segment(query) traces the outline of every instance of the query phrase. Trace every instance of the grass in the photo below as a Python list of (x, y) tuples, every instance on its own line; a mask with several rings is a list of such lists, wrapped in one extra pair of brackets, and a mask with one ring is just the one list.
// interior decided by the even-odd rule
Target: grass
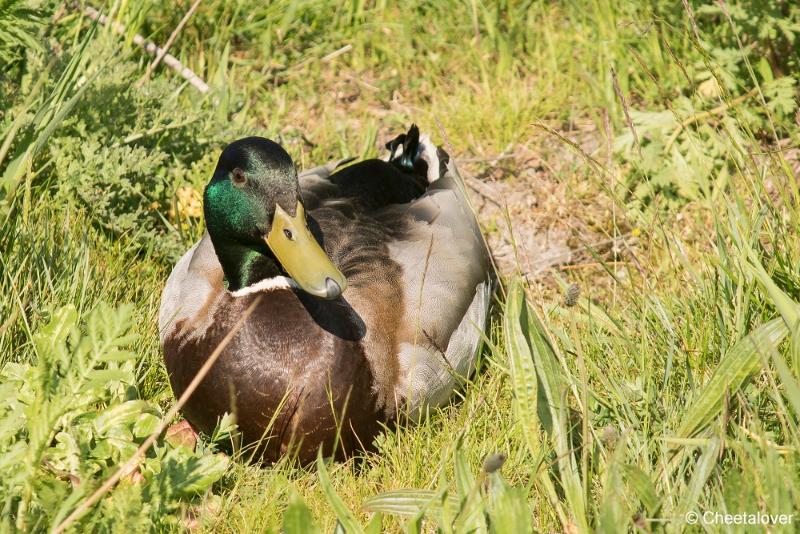
[[(502, 264), (504, 285), (478, 372), (453, 402), (412, 426), (402, 425), (378, 438), (378, 453), (350, 462), (300, 468), (284, 463), (264, 468), (230, 460), (218, 451), (232, 429), (224, 425), (195, 448), (160, 438), (136, 474), (129, 474), (76, 524), (73, 530), (181, 530), (188, 526), (210, 532), (271, 531), (344, 531), (479, 532), (761, 531), (755, 525), (690, 525), (687, 512), (792, 514), (800, 508), (800, 332), (800, 311), (797, 79), (800, 45), (800, 8), (779, 0), (717, 4), (591, 0), (552, 4), (535, 1), (405, 3), (349, 1), (203, 2), (170, 51), (213, 88), (205, 98), (162, 65), (149, 82), (136, 86), (151, 59), (130, 42), (135, 32), (163, 44), (192, 3), (114, 2), (97, 7), (128, 28), (122, 36), (55, 2), (0, 1), (0, 220), (0, 498), (2, 531), (43, 531), (55, 527), (132, 454), (174, 402), (160, 356), (156, 318), (161, 290), (174, 261), (203, 232), (196, 201), (224, 143), (252, 131), (280, 140), (302, 168), (344, 156), (374, 157), (388, 138), (414, 121), (447, 146), (476, 190), (490, 197), (478, 213), (492, 245), (508, 245), (515, 259), (538, 253), (526, 241), (530, 234), (558, 227), (569, 235), (569, 266), (519, 273), (513, 261)], [(775, 525), (772, 531), (794, 531), (793, 525)]]

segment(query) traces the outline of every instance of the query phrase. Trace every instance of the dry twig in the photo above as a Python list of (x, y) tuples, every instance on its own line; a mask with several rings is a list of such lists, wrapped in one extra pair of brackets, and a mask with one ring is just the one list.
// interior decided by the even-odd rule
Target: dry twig
[(175, 28), (162, 49), (159, 50), (154, 60), (149, 64), (147, 69), (141, 80), (137, 84), (138, 87), (149, 79), (152, 73), (165, 56), (180, 32), (197, 9), (201, 1), (202, 0), (196, 0)]
[[(143, 36), (137, 34), (132, 38), (135, 44), (144, 48), (146, 52), (154, 56), (161, 54), (163, 55), (163, 62), (178, 73), (200, 92), (204, 94), (209, 91), (209, 86), (197, 75), (190, 69), (182, 64), (179, 60), (151, 41), (147, 41)], [(124, 34), (126, 30), (125, 26), (119, 23), (111, 21), (104, 15), (94, 8), (88, 6), (84, 8), (83, 13), (93, 20), (104, 26), (109, 25), (117, 34)]]

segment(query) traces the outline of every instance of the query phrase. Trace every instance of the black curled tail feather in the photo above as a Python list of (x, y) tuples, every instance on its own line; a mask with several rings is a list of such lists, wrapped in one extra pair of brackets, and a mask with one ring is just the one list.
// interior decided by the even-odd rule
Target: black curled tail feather
[[(389, 162), (403, 172), (424, 179), (421, 183), (425, 188), (428, 182), (443, 176), (446, 172), (450, 157), (441, 147), (435, 146), (435, 156), (429, 153), (434, 146), (421, 143), (419, 129), (416, 124), (412, 124), (408, 132), (399, 135), (385, 145), (390, 153)], [(429, 164), (437, 165), (434, 177), (429, 177)]]
[[(414, 164), (419, 152), (419, 130), (416, 124), (412, 125), (407, 133), (401, 134), (391, 141), (386, 144), (386, 148), (390, 151), (390, 157), (389, 161), (401, 170), (405, 172), (415, 172), (415, 168)], [(399, 154), (395, 154), (402, 145), (402, 152)]]

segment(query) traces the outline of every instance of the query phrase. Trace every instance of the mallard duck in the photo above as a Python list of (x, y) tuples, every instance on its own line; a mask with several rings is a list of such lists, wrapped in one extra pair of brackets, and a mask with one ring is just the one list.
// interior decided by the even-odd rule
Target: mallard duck
[(382, 427), (404, 413), (416, 418), (429, 407), (443, 405), (473, 369), (487, 320), (492, 278), (489, 259), (477, 223), (446, 155), (414, 126), (387, 144), (387, 158), (370, 159), (342, 167), (340, 162), (297, 173), (290, 155), (278, 144), (265, 138), (247, 137), (225, 147), (203, 196), (206, 233), (176, 264), (163, 291), (159, 320), (162, 348), (173, 391), (178, 397), (257, 294), (262, 298), (183, 409), (185, 417), (201, 431), (211, 432), (223, 413), (234, 413), (244, 442), (257, 444), (258, 455), (271, 462), (290, 452), (303, 463), (314, 459), (320, 446), (325, 455), (343, 456), (368, 447)]

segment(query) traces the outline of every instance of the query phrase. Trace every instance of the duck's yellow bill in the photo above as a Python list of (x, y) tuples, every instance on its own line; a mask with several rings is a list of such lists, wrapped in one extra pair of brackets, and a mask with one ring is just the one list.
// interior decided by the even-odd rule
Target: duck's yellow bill
[(345, 289), (347, 284), (345, 277), (333, 263), (308, 229), (303, 204), (298, 201), (295, 218), (291, 216), (277, 204), (270, 232), (265, 239), (270, 249), (288, 274), (302, 290), (319, 297), (335, 300)]

